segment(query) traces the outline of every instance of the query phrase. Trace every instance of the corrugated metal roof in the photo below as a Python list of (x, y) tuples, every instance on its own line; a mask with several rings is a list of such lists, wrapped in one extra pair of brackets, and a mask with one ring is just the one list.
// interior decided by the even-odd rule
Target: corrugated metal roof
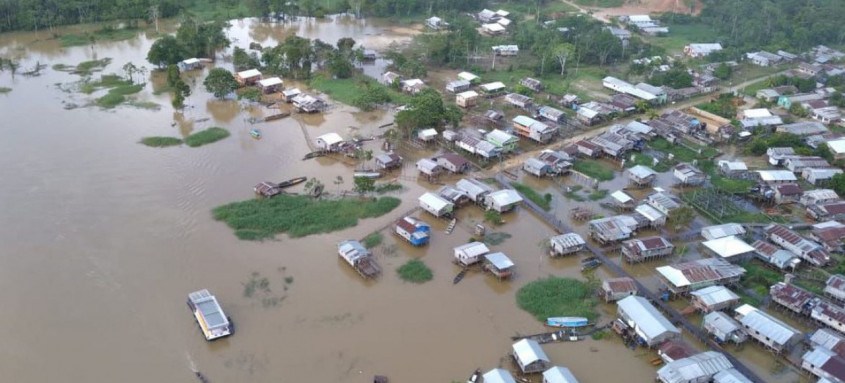
[(727, 287), (715, 285), (716, 286), (711, 286), (691, 292), (692, 295), (697, 297), (701, 302), (709, 306), (720, 304), (733, 301), (739, 301), (740, 297), (729, 289)]
[(707, 258), (693, 261), (659, 267), (655, 269), (673, 285), (679, 287), (689, 286), (691, 284), (722, 280), (740, 276), (746, 273), (745, 269), (739, 266), (733, 265), (720, 258)]
[(620, 203), (624, 204), (628, 202), (633, 201), (633, 198), (622, 190), (618, 190), (618, 191), (611, 193), (611, 197)]
[(631, 319), (639, 330), (649, 341), (662, 335), (667, 332), (680, 334), (680, 331), (659, 312), (647, 299), (637, 296), (629, 296), (617, 302), (619, 311), (624, 312), (627, 317)]
[(776, 343), (782, 345), (788, 343), (793, 337), (801, 335), (801, 332), (760, 310), (749, 305), (745, 304), (734, 310), (742, 317), (738, 319), (742, 325), (746, 326), (752, 331), (759, 332)]
[(523, 200), (521, 196), (514, 190), (510, 189), (503, 189), (490, 193), (488, 197), (492, 200), (499, 206), (506, 206), (522, 202)]
[(433, 193), (428, 192), (419, 197), (419, 202), (423, 203), (431, 207), (436, 210), (440, 210), (453, 204), (441, 197)]
[(766, 182), (773, 182), (796, 181), (797, 179), (795, 174), (790, 171), (786, 170), (761, 170), (757, 172), (762, 180)]
[(644, 179), (652, 176), (656, 176), (657, 173), (649, 167), (641, 165), (637, 165), (627, 170), (630, 174), (640, 179)]
[(746, 233), (746, 231), (742, 225), (735, 223), (727, 223), (725, 224), (708, 226), (701, 229), (701, 234), (705, 239), (711, 240), (725, 237), (738, 235), (742, 235)]
[(721, 371), (729, 369), (733, 367), (729, 360), (721, 353), (713, 351), (708, 351), (693, 356), (675, 361), (670, 363), (658, 370), (658, 378), (665, 383), (683, 383), (711, 377)]
[(842, 336), (830, 329), (823, 328), (815, 331), (810, 338), (810, 343), (815, 346), (824, 348), (833, 351), (841, 356), (845, 355), (845, 340)]
[(456, 254), (461, 253), (465, 254), (470, 257), (474, 257), (489, 253), (489, 249), (484, 243), (480, 242), (471, 242), (454, 248), (454, 251)]
[(543, 377), (544, 383), (578, 383), (578, 381), (568, 368), (557, 366), (555, 366), (543, 372)]
[[(523, 365), (528, 365), (537, 361), (542, 361), (549, 362), (549, 359), (537, 341), (530, 339), (523, 339), (516, 342), (512, 345), (513, 352)], [(498, 255), (502, 253), (494, 253)]]
[(561, 245), (559, 246), (563, 248), (576, 247), (581, 246), (586, 244), (585, 240), (577, 233), (566, 233), (549, 238), (551, 243)]
[[(496, 268), (500, 270), (507, 269), (514, 266), (514, 264), (511, 259), (501, 252), (485, 254), (485, 259)], [(528, 340), (527, 338), (523, 340)], [(530, 363), (529, 361), (525, 363)], [(545, 356), (545, 354), (542, 355)]]
[(480, 194), (492, 192), (493, 188), (482, 182), (475, 179), (469, 178), (471, 179), (462, 179), (457, 182), (456, 185), (457, 188), (465, 191), (474, 199)]
[(730, 368), (730, 369), (722, 371), (713, 376), (713, 383), (753, 383), (753, 382), (737, 370), (734, 368)]
[(755, 249), (751, 246), (736, 236), (728, 236), (703, 242), (702, 244), (719, 256), (724, 258), (728, 258), (753, 252)]
[(665, 217), (664, 214), (659, 211), (653, 207), (647, 204), (641, 204), (635, 208), (635, 211), (646, 218), (652, 222), (657, 221)]
[(715, 328), (722, 334), (726, 335), (742, 328), (740, 324), (728, 315), (723, 312), (718, 311), (714, 311), (705, 315), (703, 319), (705, 325)]
[(516, 383), (514, 379), (510, 373), (506, 370), (500, 368), (496, 368), (489, 371), (483, 374), (482, 378), (484, 383)]
[(604, 280), (603, 285), (605, 286), (605, 290), (609, 291), (613, 293), (622, 293), (633, 292), (637, 291), (637, 287), (635, 282), (632, 278), (626, 277), (620, 277)]

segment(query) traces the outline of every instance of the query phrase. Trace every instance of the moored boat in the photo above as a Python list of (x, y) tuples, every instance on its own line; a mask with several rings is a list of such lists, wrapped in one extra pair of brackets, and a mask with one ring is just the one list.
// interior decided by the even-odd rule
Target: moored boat
[(206, 288), (189, 294), (188, 297), (188, 306), (192, 311), (203, 334), (209, 341), (233, 334), (233, 326), (229, 319), (225, 314), (219, 304), (215, 296), (210, 293)]
[(257, 139), (260, 139), (262, 136), (260, 130), (256, 129), (252, 129), (250, 130), (250, 134), (253, 138)]
[(552, 327), (583, 327), (589, 325), (589, 319), (582, 317), (548, 317), (545, 325)]
[(359, 178), (373, 178), (371, 179), (379, 178), (381, 177), (381, 173), (377, 172), (355, 172), (352, 177)]
[(297, 177), (292, 179), (285, 181), (282, 182), (277, 185), (278, 188), (285, 188), (297, 185), (306, 181), (308, 177)]

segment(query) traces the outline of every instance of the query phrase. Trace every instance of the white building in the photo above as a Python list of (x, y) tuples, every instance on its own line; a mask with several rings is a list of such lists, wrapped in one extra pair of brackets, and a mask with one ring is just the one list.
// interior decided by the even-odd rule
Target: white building
[(618, 308), (618, 315), (645, 343), (651, 347), (659, 344), (666, 340), (679, 337), (681, 332), (659, 312), (647, 299), (637, 296), (630, 296), (617, 302)]
[(578, 383), (578, 381), (569, 369), (565, 367), (555, 366), (543, 372), (543, 383)]
[(687, 45), (684, 49), (684, 53), (688, 56), (693, 57), (704, 57), (714, 52), (722, 50), (724, 48), (718, 43), (699, 43), (695, 44), (691, 44)]
[(502, 189), (488, 194), (484, 199), (484, 203), (487, 208), (502, 213), (513, 210), (517, 205), (523, 201), (522, 197), (514, 189)]
[(658, 370), (657, 375), (658, 381), (664, 383), (707, 383), (711, 381), (713, 376), (722, 371), (732, 368), (733, 366), (724, 354), (714, 351), (705, 352), (671, 362)]
[(549, 359), (538, 342), (532, 339), (523, 339), (516, 342), (512, 345), (513, 357), (520, 369), (524, 373), (534, 373), (543, 371), (549, 368), (551, 363)]
[(749, 336), (778, 353), (793, 346), (800, 341), (802, 336), (801, 332), (788, 325), (764, 312), (746, 304), (735, 309), (737, 319), (745, 329)]
[(741, 236), (746, 234), (746, 230), (742, 225), (735, 223), (728, 223), (724, 224), (704, 227), (701, 230), (701, 234), (705, 239), (710, 240), (732, 236)]
[(455, 205), (436, 194), (428, 192), (419, 197), (419, 203), (421, 208), (438, 218), (451, 215)]
[(454, 248), (454, 256), (456, 262), (464, 266), (469, 266), (482, 260), (484, 255), (488, 254), (490, 251), (488, 247), (482, 242), (472, 242)]
[(701, 244), (717, 256), (730, 262), (734, 263), (750, 259), (753, 255), (755, 248), (748, 244), (737, 236), (728, 236), (704, 242)]

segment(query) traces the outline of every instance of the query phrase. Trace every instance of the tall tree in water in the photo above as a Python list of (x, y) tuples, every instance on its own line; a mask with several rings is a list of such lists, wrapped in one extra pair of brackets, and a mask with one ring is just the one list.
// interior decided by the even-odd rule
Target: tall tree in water
[(216, 97), (218, 98), (222, 98), (236, 90), (239, 84), (237, 82), (234, 78), (232, 73), (225, 69), (221, 68), (214, 68), (209, 73), (203, 83), (206, 89)]

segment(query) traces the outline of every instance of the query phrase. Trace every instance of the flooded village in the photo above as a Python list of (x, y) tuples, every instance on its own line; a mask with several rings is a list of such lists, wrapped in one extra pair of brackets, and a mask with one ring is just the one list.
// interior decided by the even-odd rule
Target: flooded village
[[(0, 298), (9, 308), (0, 319), (0, 334), (6, 342), (0, 370), (9, 381), (324, 382), (845, 382), (845, 273), (843, 269), (845, 128), (838, 106), (845, 77), (845, 53), (833, 47), (814, 46), (805, 52), (750, 52), (740, 61), (701, 59), (723, 48), (712, 41), (689, 41), (658, 56), (624, 53), (602, 65), (575, 64), (579, 29), (595, 28), (621, 47), (663, 43), (672, 30), (646, 14), (616, 17), (612, 26), (570, 4), (539, 22), (531, 8), (503, 3), (464, 14), (428, 15), (401, 21), (342, 13), (319, 18), (282, 15), (231, 19), (221, 32), (227, 41), (209, 54), (149, 61), (156, 44), (188, 21), (160, 20), (116, 41), (94, 39), (67, 45), (61, 36), (85, 36), (98, 26), (76, 25), (0, 34), (0, 91), (2, 183), (0, 187)], [(455, 38), (455, 30), (475, 30), (477, 48), (447, 65), (419, 64), (439, 54), (436, 38)], [(530, 66), (544, 49), (519, 45), (523, 22), (561, 40), (540, 70)], [(293, 70), (296, 41), (306, 41), (315, 51)], [(685, 86), (653, 85), (659, 77), (680, 72), (689, 78)]]

